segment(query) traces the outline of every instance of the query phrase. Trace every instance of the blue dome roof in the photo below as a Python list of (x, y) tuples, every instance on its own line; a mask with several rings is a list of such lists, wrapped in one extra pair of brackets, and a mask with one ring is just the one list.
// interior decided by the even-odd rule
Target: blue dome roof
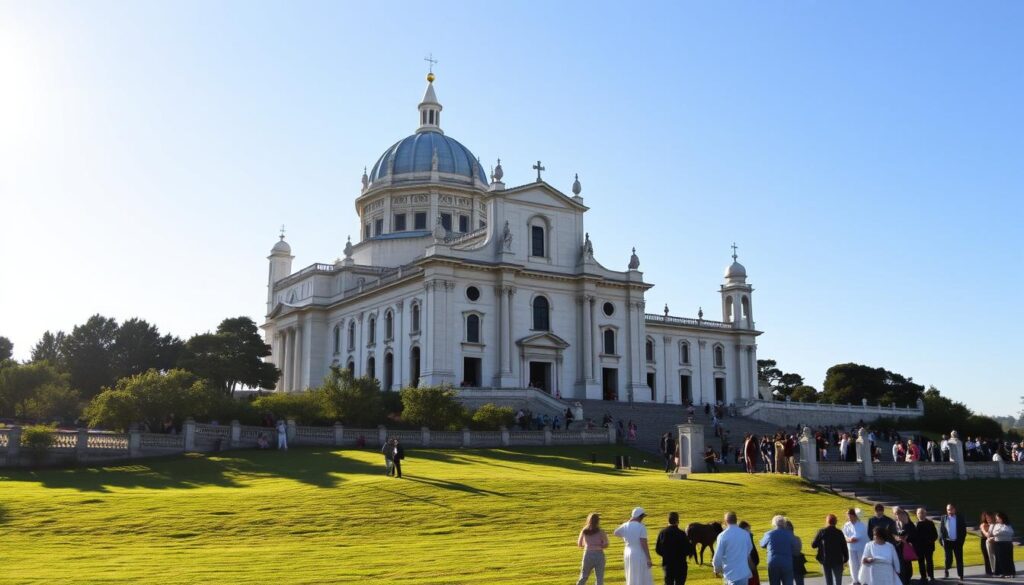
[(456, 140), (436, 131), (422, 131), (401, 140), (386, 150), (374, 165), (368, 179), (372, 184), (388, 176), (389, 166), (393, 165), (390, 171), (392, 184), (410, 181), (420, 181), (428, 179), (432, 169), (432, 158), (436, 149), (438, 161), (438, 173), (457, 176), (441, 177), (442, 181), (470, 184), (474, 184), (474, 179), (481, 184), (487, 185), (487, 176), (483, 168), (471, 151)]

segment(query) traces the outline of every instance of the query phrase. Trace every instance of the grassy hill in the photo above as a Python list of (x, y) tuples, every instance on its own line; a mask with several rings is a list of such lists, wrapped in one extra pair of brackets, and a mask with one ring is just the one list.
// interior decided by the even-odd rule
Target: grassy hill
[[(790, 515), (806, 544), (830, 511), (841, 515), (851, 502), (817, 491), (795, 478), (728, 474), (701, 475), (687, 481), (672, 481), (652, 467), (627, 471), (589, 462), (592, 451), (608, 462), (615, 447), (551, 449), (409, 451), (405, 479), (385, 478), (380, 454), (360, 450), (295, 449), (287, 453), (247, 451), (207, 456), (198, 455), (97, 469), (0, 472), (0, 584), (46, 583), (167, 585), (215, 582), (293, 584), (349, 583), (462, 584), (564, 584), (576, 578), (580, 556), (574, 541), (587, 512), (599, 511), (609, 532), (638, 504), (648, 509), (652, 541), (669, 511), (678, 511), (685, 522), (719, 520), (724, 510), (735, 509), (761, 536), (774, 513)], [(609, 552), (609, 582), (622, 582), (621, 541), (615, 538)], [(690, 583), (719, 583), (707, 568), (691, 567)], [(967, 547), (971, 565), (979, 561), (976, 544)], [(632, 452), (635, 461), (651, 456)]]

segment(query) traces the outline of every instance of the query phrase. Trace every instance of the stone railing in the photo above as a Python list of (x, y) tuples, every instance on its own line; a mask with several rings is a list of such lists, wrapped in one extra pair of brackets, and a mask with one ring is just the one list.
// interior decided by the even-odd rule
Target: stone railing
[(702, 319), (697, 319), (654, 314), (645, 314), (645, 322), (652, 324), (661, 324), (700, 328), (709, 329), (716, 329), (733, 330), (735, 326), (731, 323)]
[[(126, 434), (82, 429), (74, 431), (55, 431), (52, 445), (44, 453), (30, 452), (21, 445), (22, 428), (17, 426), (0, 429), (0, 466), (66, 465), (168, 455), (189, 452), (207, 452), (258, 447), (262, 441), (270, 448), (276, 447), (278, 436), (277, 428), (246, 426), (234, 421), (229, 425), (201, 424), (190, 419), (185, 421), (181, 434), (144, 433), (134, 429)], [(427, 428), (390, 430), (382, 425), (375, 429), (346, 427), (339, 423), (329, 427), (299, 426), (289, 419), (286, 425), (286, 434), (289, 445), (310, 446), (359, 446), (376, 448), (389, 439), (398, 439), (403, 445), (422, 448), (483, 448), (529, 446), (615, 444), (615, 429), (524, 431), (520, 430), (474, 431), (467, 429), (456, 431), (433, 431)]]
[(870, 422), (882, 417), (919, 417), (924, 415), (924, 406), (920, 400), (916, 406), (899, 407), (894, 404), (886, 405), (879, 404), (869, 405), (865, 400), (860, 404), (815, 403), (784, 400), (773, 400), (751, 399), (737, 406), (737, 415), (783, 426), (798, 424), (815, 426), (826, 425), (841, 425), (854, 424), (860, 421)]

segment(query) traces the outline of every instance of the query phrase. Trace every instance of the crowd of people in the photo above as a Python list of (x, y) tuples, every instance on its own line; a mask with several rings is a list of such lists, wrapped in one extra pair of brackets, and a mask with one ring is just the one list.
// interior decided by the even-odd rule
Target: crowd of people
[[(944, 551), (944, 579), (954, 566), (960, 583), (964, 581), (963, 550), (966, 539), (966, 523), (951, 502), (936, 524), (923, 508), (916, 509), (913, 520), (908, 511), (895, 507), (892, 517), (886, 515), (884, 506), (876, 506), (874, 515), (864, 523), (858, 509), (848, 509), (847, 520), (840, 530), (836, 514), (827, 514), (823, 527), (817, 531), (809, 546), (825, 577), (826, 585), (842, 585), (844, 567), (849, 566), (852, 585), (910, 585), (916, 563), (921, 585), (936, 583), (933, 558), (939, 547)], [(725, 585), (759, 585), (760, 548), (765, 550), (769, 585), (803, 585), (807, 562), (802, 541), (795, 533), (793, 523), (781, 514), (771, 518), (771, 528), (756, 542), (748, 522), (739, 521), (735, 512), (725, 513), (724, 525), (690, 525), (686, 530), (680, 529), (678, 512), (668, 514), (667, 526), (658, 533), (654, 549), (660, 560), (666, 585), (682, 585), (687, 579), (689, 557), (696, 557), (697, 536), (689, 532), (696, 526), (717, 526), (721, 531), (714, 539), (712, 566), (715, 576), (724, 578)], [(629, 519), (611, 532), (624, 541), (623, 564), (626, 585), (653, 585), (654, 558), (649, 543), (645, 509), (633, 508)], [(1015, 577), (1012, 545), (1013, 529), (1005, 512), (982, 513), (981, 544), (987, 576)], [(606, 565), (605, 551), (610, 545), (609, 538), (602, 528), (599, 514), (591, 513), (579, 535), (576, 545), (584, 551), (577, 585), (585, 585), (594, 573), (597, 585), (603, 585)]]

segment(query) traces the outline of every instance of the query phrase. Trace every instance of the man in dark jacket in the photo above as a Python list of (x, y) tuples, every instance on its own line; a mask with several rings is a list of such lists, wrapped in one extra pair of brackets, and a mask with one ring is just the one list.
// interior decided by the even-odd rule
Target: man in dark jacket
[(394, 447), (393, 460), (395, 477), (402, 478), (402, 472), (401, 463), (404, 458), (404, 448), (399, 443), (397, 437), (394, 441)]
[(845, 537), (842, 531), (836, 528), (837, 518), (834, 514), (828, 514), (826, 518), (826, 527), (819, 530), (811, 544), (812, 548), (817, 549), (816, 558), (822, 567), (825, 578), (826, 585), (842, 585), (843, 566), (849, 561), (849, 553)]
[(664, 443), (665, 449), (664, 456), (666, 461), (665, 464), (665, 473), (673, 472), (675, 468), (674, 460), (676, 455), (676, 441), (671, 433), (666, 433)]
[(928, 519), (925, 508), (918, 508), (916, 512), (917, 518), (917, 537), (914, 543), (915, 551), (918, 557), (919, 570), (921, 577), (922, 585), (926, 585), (930, 581), (935, 584), (933, 557), (938, 536), (934, 522)]
[(945, 559), (944, 570), (945, 578), (949, 578), (949, 570), (955, 557), (958, 578), (963, 583), (963, 549), (966, 537), (966, 524), (964, 519), (958, 515), (955, 505), (951, 503), (946, 506), (946, 515), (942, 516), (940, 522), (939, 539), (945, 551)]
[(886, 540), (893, 542), (892, 538), (896, 527), (896, 523), (892, 518), (885, 516), (885, 507), (881, 504), (876, 504), (874, 508), (875, 516), (869, 519), (867, 526), (869, 536), (874, 534), (875, 527), (885, 528), (886, 536)]
[(692, 553), (693, 547), (685, 532), (678, 527), (679, 517), (677, 512), (670, 512), (668, 519), (670, 525), (660, 531), (657, 538), (655, 550), (658, 555), (662, 557), (662, 564), (664, 572), (666, 585), (684, 585), (687, 577), (687, 557)]

